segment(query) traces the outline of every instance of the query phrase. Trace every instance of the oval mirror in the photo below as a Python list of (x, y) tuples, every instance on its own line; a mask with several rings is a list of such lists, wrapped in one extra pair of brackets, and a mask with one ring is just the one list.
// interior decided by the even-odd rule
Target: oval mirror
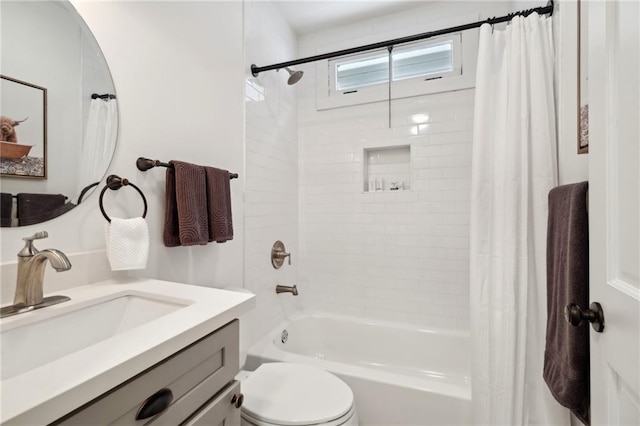
[(2, 227), (31, 225), (52, 219), (84, 203), (103, 178), (114, 154), (117, 136), (118, 114), (114, 85), (105, 59), (89, 28), (70, 2), (54, 0), (34, 1), (4, 1), (0, 3), (0, 185), (1, 198), (0, 213)]

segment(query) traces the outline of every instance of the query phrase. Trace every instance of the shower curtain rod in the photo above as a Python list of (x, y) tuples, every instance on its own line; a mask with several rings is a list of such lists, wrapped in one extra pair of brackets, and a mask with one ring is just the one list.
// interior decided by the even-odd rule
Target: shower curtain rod
[(547, 14), (552, 15), (554, 8), (554, 1), (550, 0), (546, 6), (529, 9), (508, 14), (504, 16), (489, 18), (485, 20), (463, 25), (453, 27), (394, 39), (327, 53), (275, 64), (261, 67), (251, 64), (252, 75), (256, 77), (263, 71), (275, 70), (297, 65), (363, 52), (397, 45), (416, 41), (462, 31), (477, 28), (486, 23), (492, 25), (509, 21), (516, 16), (527, 16), (535, 12), (540, 15)]

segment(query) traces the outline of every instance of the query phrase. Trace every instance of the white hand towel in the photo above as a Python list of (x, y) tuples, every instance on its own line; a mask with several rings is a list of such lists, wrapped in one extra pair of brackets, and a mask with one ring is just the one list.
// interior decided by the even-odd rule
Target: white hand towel
[(149, 233), (148, 226), (145, 219), (141, 217), (127, 219), (111, 218), (111, 223), (106, 223), (105, 230), (107, 253), (112, 271), (127, 270), (145, 269), (147, 264), (149, 248)]

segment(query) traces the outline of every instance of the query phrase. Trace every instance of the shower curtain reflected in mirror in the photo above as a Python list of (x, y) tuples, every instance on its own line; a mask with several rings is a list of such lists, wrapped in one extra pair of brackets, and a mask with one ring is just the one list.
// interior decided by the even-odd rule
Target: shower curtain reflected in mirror
[(546, 240), (547, 194), (557, 183), (556, 135), (553, 84), (553, 47), (551, 18), (541, 17), (535, 13), (526, 18), (516, 16), (504, 31), (495, 30), (486, 24), (481, 27), (476, 83), (472, 170), (471, 218), (471, 271), (472, 399), (474, 423), (486, 425), (569, 425), (569, 412), (554, 401), (542, 379), (546, 318)]
[(99, 182), (102, 178), (109, 165), (115, 146), (117, 136), (118, 122), (117, 103), (116, 99), (104, 99), (96, 98), (91, 101), (86, 129), (80, 157), (77, 192), (81, 194), (86, 185), (92, 183)]

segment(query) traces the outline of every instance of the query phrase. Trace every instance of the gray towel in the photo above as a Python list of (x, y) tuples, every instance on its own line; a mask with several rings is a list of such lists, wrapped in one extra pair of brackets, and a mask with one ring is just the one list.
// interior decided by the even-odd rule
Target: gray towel
[(66, 203), (66, 197), (61, 194), (42, 194), (20, 193), (17, 196), (17, 208), (18, 222), (19, 226), (24, 226), (38, 223), (50, 220), (74, 208), (76, 204), (70, 203)]
[(174, 166), (166, 169), (166, 197), (165, 220), (163, 236), (163, 241), (166, 247), (201, 245), (207, 244), (209, 240), (207, 202), (207, 191), (205, 169), (201, 166), (178, 161), (169, 161)]
[(587, 309), (589, 300), (589, 253), (587, 200), (588, 182), (559, 186), (549, 192), (549, 210), (547, 244), (547, 317), (546, 342), (543, 377), (555, 399), (562, 405), (570, 409), (585, 424), (589, 425), (589, 407), (590, 403), (589, 386), (589, 322), (583, 322), (577, 327), (572, 326), (564, 320), (564, 307), (570, 303), (576, 303), (583, 309)]
[(0, 227), (10, 227), (12, 223), (13, 196), (9, 193), (0, 193)]

